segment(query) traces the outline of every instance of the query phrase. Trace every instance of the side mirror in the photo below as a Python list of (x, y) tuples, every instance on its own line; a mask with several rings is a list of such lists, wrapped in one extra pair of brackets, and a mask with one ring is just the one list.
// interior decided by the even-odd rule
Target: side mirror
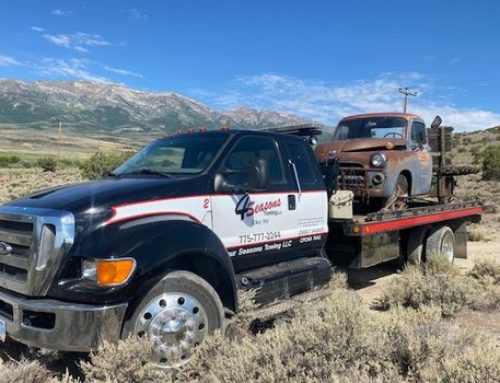
[(431, 125), (431, 128), (436, 129), (440, 127), (442, 123), (442, 119), (438, 114), (434, 119)]
[(262, 190), (266, 189), (269, 181), (268, 164), (265, 159), (257, 159), (248, 166), (247, 173), (248, 186), (250, 190)]

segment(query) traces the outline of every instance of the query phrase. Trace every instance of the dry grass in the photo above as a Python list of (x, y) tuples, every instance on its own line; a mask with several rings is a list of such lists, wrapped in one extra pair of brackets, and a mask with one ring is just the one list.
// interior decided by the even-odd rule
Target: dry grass
[(0, 169), (0, 205), (9, 201), (35, 192), (47, 188), (59, 185), (81, 181), (81, 177), (77, 168), (62, 169), (55, 173), (49, 172), (44, 172), (39, 168), (31, 169)]

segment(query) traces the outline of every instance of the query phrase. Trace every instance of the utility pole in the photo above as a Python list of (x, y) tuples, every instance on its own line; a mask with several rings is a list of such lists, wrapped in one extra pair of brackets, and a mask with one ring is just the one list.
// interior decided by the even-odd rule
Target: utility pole
[(410, 92), (408, 87), (404, 87), (406, 88), (399, 88), (398, 92), (404, 95), (404, 105), (403, 109), (405, 114), (407, 111), (408, 101), (408, 97), (411, 96), (417, 96), (418, 94), (418, 92)]
[(60, 159), (60, 147), (61, 139), (62, 127), (62, 123), (63, 122), (59, 121), (58, 132), (57, 149), (57, 167), (59, 167)]

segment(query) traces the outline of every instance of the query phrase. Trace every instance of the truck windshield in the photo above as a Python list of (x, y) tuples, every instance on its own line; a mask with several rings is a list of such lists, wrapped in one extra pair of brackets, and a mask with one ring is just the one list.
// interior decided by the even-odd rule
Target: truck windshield
[(114, 171), (113, 174), (122, 176), (136, 174), (144, 174), (163, 175), (167, 176), (171, 174), (197, 174), (203, 172), (210, 164), (226, 140), (228, 136), (223, 134), (205, 135), (182, 136), (163, 139), (156, 141), (139, 152)]
[(358, 118), (341, 121), (339, 125), (335, 130), (333, 139), (337, 140), (362, 139), (367, 138), (406, 138), (407, 120), (403, 118), (391, 117), (370, 117), (368, 118)]

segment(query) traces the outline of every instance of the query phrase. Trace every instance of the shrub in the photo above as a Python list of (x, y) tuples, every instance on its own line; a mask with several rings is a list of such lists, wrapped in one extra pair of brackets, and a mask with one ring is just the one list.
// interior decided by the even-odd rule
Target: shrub
[(95, 153), (92, 157), (85, 161), (81, 163), (80, 167), (81, 177), (88, 179), (97, 179), (102, 178), (106, 176), (113, 170), (127, 160), (132, 154), (129, 152), (117, 154), (107, 154), (100, 151)]
[(55, 172), (57, 169), (57, 160), (51, 157), (44, 157), (37, 160), (37, 166), (43, 168), (41, 169), (45, 172)]
[(483, 178), (486, 180), (500, 180), (500, 146), (489, 146), (481, 152), (480, 156), (482, 160), (483, 174)]
[(22, 360), (18, 362), (14, 361), (7, 363), (0, 360), (0, 382), (5, 383), (16, 383), (20, 382), (29, 383), (40, 383), (49, 382), (50, 378), (50, 374), (46, 368), (41, 365), (38, 361), (32, 361)]
[(403, 271), (393, 282), (391, 286), (376, 303), (375, 307), (382, 310), (387, 310), (392, 307), (400, 305), (404, 307), (415, 309), (420, 309), (427, 305), (432, 305), (440, 308), (443, 317), (448, 317), (453, 316), (463, 308), (472, 304), (476, 293), (476, 285), (471, 279), (459, 275), (458, 271), (450, 264), (441, 257), (432, 255), (428, 257), (426, 264), (422, 270), (414, 266), (407, 266)]
[(399, 306), (415, 309), (421, 309), (426, 306), (439, 307), (442, 317), (451, 317), (464, 308), (471, 308), (475, 310), (488, 310), (500, 307), (500, 290), (493, 285), (500, 275), (500, 271), (492, 264), (480, 264), (464, 277), (455, 267), (441, 257), (431, 255), (421, 271), (416, 266), (408, 266), (395, 280), (376, 303), (375, 308), (386, 310)]
[(149, 382), (167, 382), (172, 380), (168, 378), (168, 374), (156, 369), (145, 361), (149, 358), (148, 351), (151, 346), (147, 340), (143, 340), (130, 338), (126, 340), (121, 341), (117, 344), (104, 343), (98, 350), (90, 354), (90, 361), (81, 361), (80, 366), (86, 378), (85, 380), (91, 382), (128, 382), (132, 383)]
[(9, 159), (10, 163), (12, 164), (16, 164), (20, 162), (21, 161), (20, 157), (16, 156), (17, 155), (12, 155)]
[(11, 163), (10, 162), (9, 158), (7, 157), (0, 157), (0, 167), (4, 168), (5, 167), (9, 167)]
[(469, 229), (467, 233), (467, 237), (469, 241), (474, 242), (484, 241), (485, 240), (485, 236), (483, 232), (481, 230), (477, 229)]
[(463, 153), (467, 152), (467, 149), (465, 147), (461, 146), (462, 147), (459, 147), (457, 151), (459, 152), (457, 153)]
[(500, 263), (495, 262), (491, 261), (483, 260), (474, 265), (473, 269), (467, 274), (476, 279), (480, 280), (484, 278), (491, 278), (494, 284), (500, 283)]

